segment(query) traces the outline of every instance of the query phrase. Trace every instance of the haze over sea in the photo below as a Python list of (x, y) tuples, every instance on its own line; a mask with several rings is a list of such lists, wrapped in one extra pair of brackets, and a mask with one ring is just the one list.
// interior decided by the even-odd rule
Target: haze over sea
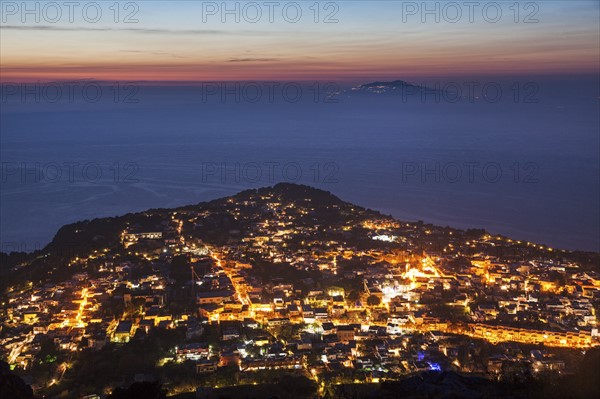
[[(65, 92), (55, 103), (51, 92), (41, 93), (39, 101), (31, 93), (24, 98), (3, 87), (0, 132), (2, 172), (0, 223), (2, 250), (36, 250), (47, 244), (62, 225), (84, 219), (117, 215), (152, 208), (192, 204), (283, 181), (307, 184), (333, 192), (344, 200), (394, 215), (401, 220), (426, 222), (462, 228), (472, 227), (565, 249), (600, 250), (600, 191), (599, 92), (598, 77), (520, 78), (519, 99), (515, 99), (514, 79), (502, 80), (503, 93), (497, 102), (484, 98), (450, 101), (452, 96), (382, 94), (347, 92), (331, 97), (332, 86), (293, 85), (285, 95), (277, 87), (271, 95), (262, 83), (263, 97), (255, 102), (256, 86), (246, 84), (221, 97), (223, 87), (195, 85), (159, 86), (119, 87), (119, 100), (115, 101), (115, 89), (105, 86), (97, 103), (88, 100), (76, 89), (72, 101)], [(483, 85), (494, 80), (454, 79), (463, 87), (464, 82), (478, 81)], [(533, 81), (538, 86), (525, 88), (524, 83)], [(298, 86), (303, 91), (296, 102)]]

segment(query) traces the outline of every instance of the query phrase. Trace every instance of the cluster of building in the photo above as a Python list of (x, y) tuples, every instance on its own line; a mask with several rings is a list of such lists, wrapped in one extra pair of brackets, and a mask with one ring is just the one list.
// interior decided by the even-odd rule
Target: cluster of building
[[(408, 224), (326, 197), (293, 199), (271, 191), (258, 191), (191, 209), (164, 211), (162, 222), (145, 231), (132, 222), (116, 247), (96, 250), (86, 258), (74, 258), (69, 266), (94, 272), (77, 272), (64, 282), (13, 287), (1, 309), (3, 319), (0, 344), (9, 363), (25, 369), (32, 367), (44, 341), (51, 340), (60, 351), (97, 350), (108, 344), (122, 345), (151, 333), (155, 329), (185, 328), (185, 337), (161, 363), (193, 361), (199, 374), (217, 373), (220, 367), (236, 367), (242, 372), (283, 369), (301, 372), (322, 383), (324, 374), (346, 375), (350, 371), (371, 382), (421, 370), (453, 369), (498, 373), (505, 364), (524, 363), (534, 371), (565, 369), (564, 361), (551, 355), (552, 347), (585, 349), (599, 344), (596, 308), (600, 300), (600, 274), (568, 259), (568, 254), (551, 248), (477, 232), (435, 227), (418, 222)], [(482, 341), (497, 344), (495, 352), (482, 356)], [(206, 339), (208, 329), (218, 331), (218, 342), (212, 343)], [(529, 352), (518, 344), (542, 345), (546, 348)], [(186, 307), (174, 311), (173, 303), (187, 303)]]

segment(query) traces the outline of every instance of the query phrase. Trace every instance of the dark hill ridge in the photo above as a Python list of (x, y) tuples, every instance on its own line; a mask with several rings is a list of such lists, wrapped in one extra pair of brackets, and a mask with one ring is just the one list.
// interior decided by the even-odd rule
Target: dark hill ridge
[[(170, 212), (175, 211), (195, 212), (207, 209), (214, 211), (223, 210), (226, 205), (232, 202), (238, 204), (264, 197), (276, 198), (280, 202), (284, 204), (293, 202), (299, 206), (310, 205), (318, 210), (317, 215), (326, 219), (331, 219), (342, 215), (347, 216), (356, 211), (366, 212), (364, 208), (345, 202), (330, 192), (305, 185), (289, 183), (279, 183), (271, 187), (244, 190), (234, 195), (196, 204), (173, 209), (158, 208), (136, 213), (132, 213), (116, 217), (101, 218), (81, 221), (63, 226), (58, 230), (51, 243), (39, 252), (45, 254), (49, 253), (60, 254), (59, 258), (63, 259), (85, 254), (89, 250), (96, 250), (117, 245), (121, 234), (131, 224), (139, 225), (142, 230), (153, 230), (163, 221)], [(375, 211), (368, 211), (375, 215), (380, 215)]]
[(361, 85), (360, 84), (359, 88), (384, 87), (393, 87), (398, 88), (411, 87), (415, 87), (422, 88), (423, 86), (414, 84), (401, 80), (397, 80), (388, 82), (382, 81), (378, 81)]
[(292, 201), (302, 199), (309, 199), (314, 203), (324, 206), (335, 205), (350, 205), (328, 191), (317, 189), (311, 186), (287, 183), (280, 183), (271, 188), (263, 188), (256, 191), (258, 195), (272, 193), (283, 200)]
[(232, 196), (213, 200), (207, 203), (200, 203), (196, 205), (183, 207), (182, 209), (191, 210), (207, 204), (212, 205), (216, 205), (227, 202), (228, 200), (233, 199), (237, 202), (247, 201), (256, 197), (271, 196), (278, 199), (283, 202), (310, 202), (314, 205), (318, 205), (324, 207), (335, 205), (341, 206), (345, 205), (352, 206), (352, 204), (345, 202), (330, 192), (305, 185), (290, 183), (279, 183), (271, 187), (265, 187), (257, 189), (248, 189)]

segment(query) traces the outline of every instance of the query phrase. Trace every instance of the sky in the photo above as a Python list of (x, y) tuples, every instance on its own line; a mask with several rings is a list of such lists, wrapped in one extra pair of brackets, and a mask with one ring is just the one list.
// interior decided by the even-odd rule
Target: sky
[(2, 83), (86, 79), (132, 81), (280, 80), (326, 80), (353, 81), (435, 76), (574, 74), (598, 73), (600, 54), (600, 1), (524, 1), (472, 2), (343, 1), (333, 2), (296, 1), (216, 2), (196, 1), (78, 2), (72, 7), (61, 1), (22, 2), (1, 0), (0, 75)]

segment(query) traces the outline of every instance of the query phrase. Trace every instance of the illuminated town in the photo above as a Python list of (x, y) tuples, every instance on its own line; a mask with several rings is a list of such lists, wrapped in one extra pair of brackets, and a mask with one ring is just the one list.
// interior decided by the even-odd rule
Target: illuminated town
[(0, 343), (3, 359), (41, 396), (100, 398), (134, 382), (161, 381), (169, 396), (186, 394), (207, 398), (240, 386), (258, 387), (283, 381), (308, 387), (306, 397), (346, 397), (339, 392), (341, 386), (371, 386), (427, 371), (449, 371), (482, 375), (492, 381), (505, 381), (528, 373), (532, 379), (574, 373), (586, 352), (600, 344), (597, 313), (600, 300), (599, 253), (576, 253), (490, 234), (482, 230), (461, 230), (418, 222), (404, 222), (345, 202), (326, 192), (299, 185), (280, 184), (275, 187), (245, 191), (233, 197), (172, 210), (155, 210), (113, 218), (82, 222), (62, 227), (49, 247), (30, 256), (7, 255), (2, 259), (11, 267), (1, 301)]

